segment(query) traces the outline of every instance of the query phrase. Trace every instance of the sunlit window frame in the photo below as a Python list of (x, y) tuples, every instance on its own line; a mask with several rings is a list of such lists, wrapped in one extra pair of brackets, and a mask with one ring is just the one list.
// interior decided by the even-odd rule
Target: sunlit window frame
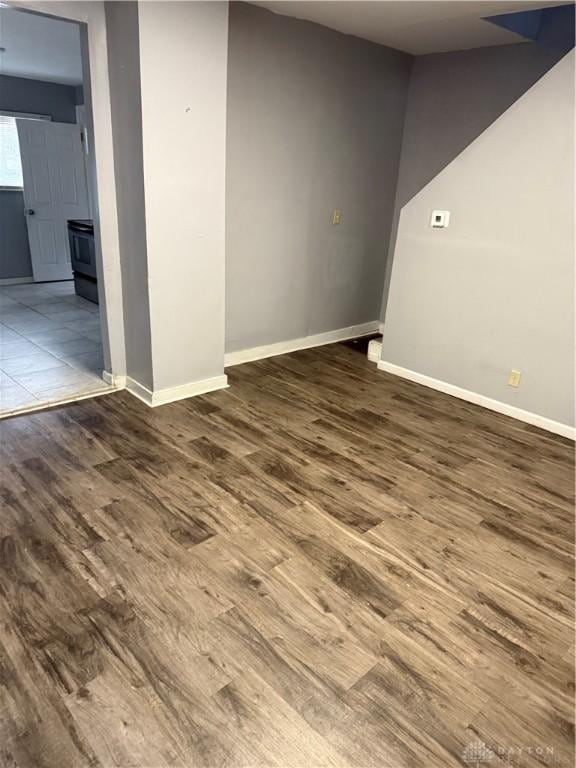
[[(23, 119), (52, 121), (51, 115), (42, 114), (17, 112), (8, 110), (0, 109), (0, 117), (10, 117)], [(6, 191), (23, 192), (23, 186), (9, 185), (0, 185), (0, 191)]]

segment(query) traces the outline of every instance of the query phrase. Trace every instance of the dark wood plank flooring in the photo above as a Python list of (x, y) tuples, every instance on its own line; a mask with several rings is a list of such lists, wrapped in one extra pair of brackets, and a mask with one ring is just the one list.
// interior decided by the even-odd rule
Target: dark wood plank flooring
[(201, 766), (306, 768), (310, 766), (428, 768), (473, 765), (573, 765), (574, 487), (573, 444), (536, 429), (380, 372), (349, 346), (333, 345), (229, 369), (231, 389), (151, 410), (123, 392), (1, 422), (2, 456), (0, 535), (0, 766), (25, 768)]

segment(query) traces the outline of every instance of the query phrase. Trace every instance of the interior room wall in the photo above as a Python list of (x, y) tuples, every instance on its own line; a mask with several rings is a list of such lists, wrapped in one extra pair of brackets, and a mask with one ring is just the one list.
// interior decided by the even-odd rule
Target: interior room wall
[(224, 361), (224, 253), (226, 97), (228, 21), (228, 3), (118, 2), (105, 4), (113, 128), (122, 275), (128, 389), (152, 406), (225, 386)]
[(21, 190), (0, 190), (0, 279), (4, 280), (20, 278), (30, 278), (32, 274), (32, 266), (24, 207), (23, 194)]
[(121, 253), (124, 324), (126, 343), (126, 374), (146, 387), (152, 388), (152, 362), (148, 270), (144, 197), (143, 161), (138, 2), (107, 2), (105, 5), (115, 170), (118, 214), (118, 231)]
[(72, 123), (76, 122), (75, 107), (77, 103), (77, 92), (75, 86), (4, 75), (0, 75), (0, 110), (28, 113), (47, 115), (51, 116), (52, 120), (58, 122)]
[[(385, 259), (394, 202), (407, 88), (413, 57), (321, 26), (242, 3), (230, 4), (228, 87), (226, 197), (226, 352), (231, 352), (308, 336), (378, 320)], [(342, 210), (341, 225), (332, 225), (332, 209)]]
[[(75, 87), (66, 85), (4, 75), (0, 75), (0, 111), (6, 111), (50, 115), (54, 121), (74, 123), (76, 121), (75, 108), (77, 96)], [(23, 193), (19, 190), (0, 190), (0, 279), (32, 278), (32, 267), (24, 207)]]
[[(384, 331), (382, 357), (385, 365), (437, 380), (563, 425), (574, 425), (574, 126), (574, 54), (573, 50), (551, 69), (404, 206), (400, 217)], [(433, 208), (451, 211), (449, 229), (431, 229), (430, 216)], [(520, 388), (514, 389), (506, 384), (511, 368), (521, 372)]]
[(540, 78), (574, 46), (574, 6), (566, 5), (538, 11), (540, 27), (537, 39), (533, 42), (419, 56), (415, 58), (409, 88), (394, 214), (388, 253), (382, 312), (384, 316), (399, 216), (403, 206), (429, 182)]
[(228, 2), (139, 2), (139, 23), (144, 175), (154, 390), (160, 391), (193, 386), (213, 388), (224, 385), (224, 323), (226, 108), (227, 55), (228, 51)]

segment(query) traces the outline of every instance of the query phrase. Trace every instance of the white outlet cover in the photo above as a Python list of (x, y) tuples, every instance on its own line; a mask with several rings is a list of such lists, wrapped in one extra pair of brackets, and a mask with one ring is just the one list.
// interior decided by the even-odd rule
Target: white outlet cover
[(431, 215), (430, 226), (434, 228), (446, 228), (449, 226), (450, 216), (450, 211), (438, 210), (433, 210)]

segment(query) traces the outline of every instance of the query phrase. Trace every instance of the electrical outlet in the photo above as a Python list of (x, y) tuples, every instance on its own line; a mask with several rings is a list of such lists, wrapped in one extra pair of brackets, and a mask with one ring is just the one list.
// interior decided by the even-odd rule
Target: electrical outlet
[(511, 369), (508, 381), (508, 385), (515, 388), (518, 388), (520, 384), (521, 372), (517, 370)]
[(333, 210), (332, 223), (333, 225), (337, 225), (341, 223), (341, 219), (342, 211), (339, 209), (335, 209)]

